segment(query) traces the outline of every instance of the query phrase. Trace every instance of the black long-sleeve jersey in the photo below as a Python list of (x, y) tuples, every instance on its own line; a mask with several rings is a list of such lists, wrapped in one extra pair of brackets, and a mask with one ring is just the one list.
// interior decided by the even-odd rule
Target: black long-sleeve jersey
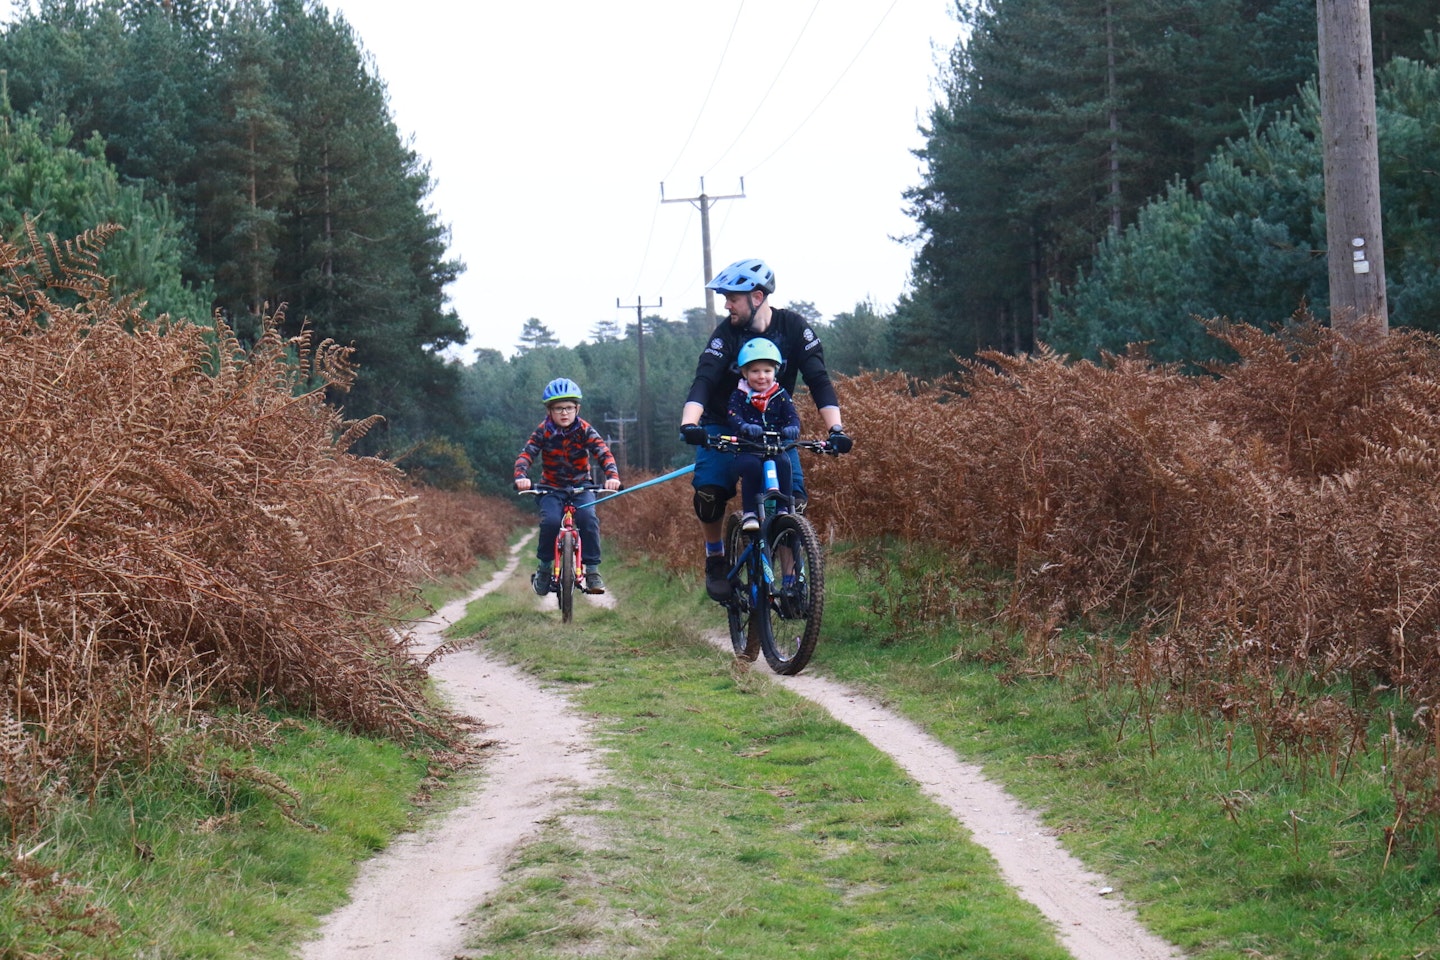
[(820, 338), (802, 315), (788, 309), (772, 308), (770, 321), (764, 334), (755, 334), (746, 329), (735, 329), (727, 320), (717, 326), (700, 356), (686, 402), (696, 402), (704, 406), (701, 424), (726, 423), (728, 400), (739, 379), (735, 363), (740, 347), (755, 336), (764, 336), (777, 344), (784, 362), (776, 381), (789, 393), (794, 394), (797, 379), (803, 379), (817, 407), (838, 406), (838, 398), (826, 368)]

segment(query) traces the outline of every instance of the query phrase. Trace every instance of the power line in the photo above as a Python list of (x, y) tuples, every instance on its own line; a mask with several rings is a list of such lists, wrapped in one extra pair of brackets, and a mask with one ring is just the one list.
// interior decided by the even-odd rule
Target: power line
[(699, 124), (709, 100), (717, 82), (744, 9), (744, 0), (741, 0), (735, 19), (727, 36), (726, 42), (708, 89), (685, 141), (662, 180), (668, 179), (686, 150)]
[(811, 110), (781, 143), (765, 157), (746, 171), (746, 176), (765, 164), (790, 142), (809, 121), (834, 91), (860, 57), (885, 21), (898, 4), (900, 0), (894, 0), (882, 16), (859, 49), (839, 75), (836, 80)]
[(740, 141), (767, 100), (806, 33), (810, 24), (819, 6), (820, 0), (815, 3), (775, 75), (750, 116), (735, 138), (722, 154), (710, 165), (709, 170), (713, 170), (734, 148)]

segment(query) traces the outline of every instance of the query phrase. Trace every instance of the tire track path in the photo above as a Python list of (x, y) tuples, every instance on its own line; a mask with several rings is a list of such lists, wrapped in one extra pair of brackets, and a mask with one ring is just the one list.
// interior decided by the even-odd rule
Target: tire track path
[[(326, 918), (319, 938), (305, 945), (301, 960), (448, 960), (462, 951), (468, 914), (501, 886), (504, 871), (518, 849), (569, 802), (574, 791), (601, 781), (601, 765), (585, 724), (563, 697), (507, 663), (472, 648), (443, 656), (430, 670), (454, 708), (485, 721), (485, 734), (501, 744), (486, 760), (483, 779), (473, 796), (420, 831), (402, 836), (386, 851), (364, 864), (348, 904)], [(1112, 886), (1069, 854), (1036, 815), (970, 764), (909, 720), (849, 688), (814, 674), (769, 679), (823, 707), (897, 762), (929, 796), (947, 808), (993, 856), (1006, 880), (1054, 924), (1061, 942), (1076, 960), (1182, 960), (1184, 953), (1142, 927), (1132, 907), (1111, 890)], [(514, 575), (527, 540), (515, 545), (506, 567), (475, 593), (448, 605), (416, 629), (421, 655), (441, 642), (443, 630), (464, 615), (466, 605)], [(716, 635), (710, 641), (729, 655), (729, 637)], [(609, 606), (615, 604), (613, 593), (585, 599)]]

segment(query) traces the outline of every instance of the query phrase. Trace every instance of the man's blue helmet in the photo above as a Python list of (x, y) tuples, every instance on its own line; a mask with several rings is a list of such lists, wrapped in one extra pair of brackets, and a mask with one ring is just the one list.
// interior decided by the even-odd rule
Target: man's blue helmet
[(725, 292), (746, 292), (759, 288), (771, 295), (775, 289), (774, 271), (761, 259), (745, 259), (733, 263), (723, 269), (706, 285), (707, 289)]
[(742, 370), (750, 363), (759, 360), (770, 360), (779, 368), (783, 363), (781, 353), (777, 345), (767, 337), (757, 336), (745, 342), (738, 351), (736, 363), (737, 367)]
[(582, 397), (581, 387), (572, 380), (561, 377), (553, 380), (547, 384), (543, 391), (542, 402), (547, 406), (554, 402), (561, 400), (571, 400), (580, 401)]

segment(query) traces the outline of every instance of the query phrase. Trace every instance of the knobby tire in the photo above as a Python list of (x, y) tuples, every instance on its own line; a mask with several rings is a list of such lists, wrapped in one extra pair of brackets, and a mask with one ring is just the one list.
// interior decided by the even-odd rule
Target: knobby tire
[[(758, 659), (761, 647), (760, 629), (764, 618), (755, 614), (757, 607), (757, 585), (753, 584), (749, 564), (740, 570), (732, 586), (732, 595), (726, 606), (730, 635), (735, 656), (751, 661)], [(731, 513), (726, 520), (723, 542), (725, 546), (724, 556), (728, 568), (733, 569), (747, 545), (747, 539), (741, 529), (741, 517), (739, 513)]]
[[(824, 607), (824, 560), (818, 536), (808, 520), (795, 514), (783, 514), (772, 519), (766, 532), (776, 581), (772, 595), (767, 595), (765, 604), (755, 618), (765, 620), (759, 633), (765, 658), (774, 672), (784, 675), (798, 674), (810, 661), (818, 641)], [(781, 582), (787, 554), (793, 557), (794, 584), (788, 587)]]

